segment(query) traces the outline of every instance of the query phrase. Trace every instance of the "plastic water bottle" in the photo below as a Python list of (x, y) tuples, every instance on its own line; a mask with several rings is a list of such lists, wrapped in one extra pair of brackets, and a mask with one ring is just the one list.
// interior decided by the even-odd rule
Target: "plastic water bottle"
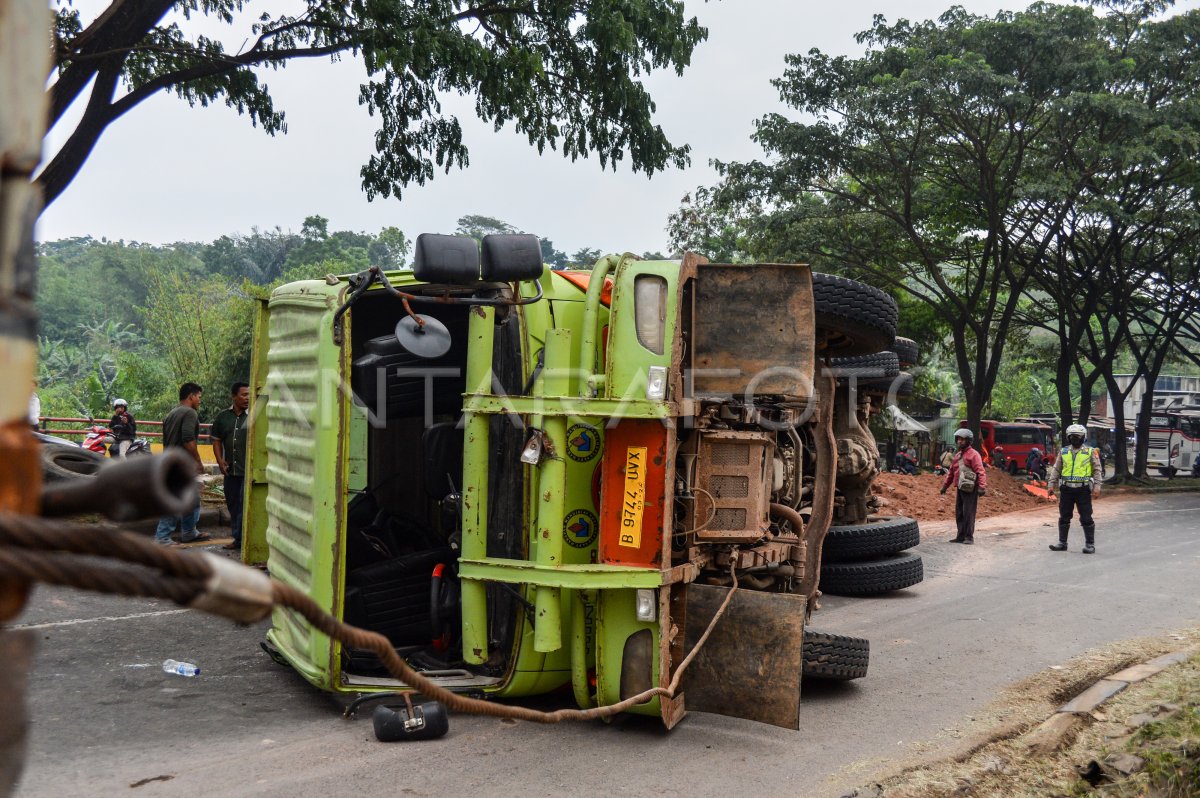
[(180, 662), (173, 659), (168, 659), (163, 662), (162, 668), (164, 672), (189, 677), (194, 677), (200, 674), (200, 668), (193, 664), (185, 662)]

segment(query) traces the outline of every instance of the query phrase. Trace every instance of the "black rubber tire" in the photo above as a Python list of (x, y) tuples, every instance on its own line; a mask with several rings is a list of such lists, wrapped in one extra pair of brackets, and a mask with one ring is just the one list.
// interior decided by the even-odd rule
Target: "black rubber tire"
[(103, 456), (80, 447), (50, 444), (43, 444), (40, 451), (40, 456), (43, 472), (43, 478), (47, 481), (86, 478), (93, 477), (106, 462)]
[(844, 681), (866, 677), (869, 665), (869, 639), (839, 635), (812, 629), (805, 629), (802, 656), (802, 677)]
[(913, 586), (923, 581), (923, 562), (920, 554), (909, 552), (863, 562), (822, 564), (819, 588), (822, 592), (833, 595), (854, 596), (876, 595)]
[(900, 516), (883, 518), (869, 523), (838, 526), (831, 526), (823, 543), (822, 558), (823, 563), (836, 563), (851, 562), (881, 555), (894, 554), (914, 547), (920, 543), (919, 525), (916, 520)]
[(813, 273), (813, 291), (816, 329), (831, 333), (828, 343), (829, 353), (841, 356), (868, 355), (888, 350), (893, 342), (898, 318), (898, 308), (892, 297), (877, 288), (843, 277), (821, 273)]
[(899, 363), (896, 355), (892, 352), (885, 351), (869, 355), (831, 359), (831, 366), (834, 374), (841, 380), (852, 376), (860, 379), (867, 378), (891, 378), (899, 373)]
[(859, 380), (857, 389), (862, 392), (884, 394), (893, 394), (897, 397), (907, 397), (913, 393), (913, 376), (907, 372), (901, 372), (890, 378), (867, 379)]
[(919, 356), (919, 347), (916, 341), (905, 337), (897, 336), (892, 345), (891, 349), (898, 357), (899, 363), (902, 368), (909, 368), (917, 364)]

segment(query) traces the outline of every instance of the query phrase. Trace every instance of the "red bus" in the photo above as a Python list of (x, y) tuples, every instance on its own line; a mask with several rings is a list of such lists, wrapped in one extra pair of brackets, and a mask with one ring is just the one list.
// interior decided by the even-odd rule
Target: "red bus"
[(1048, 467), (1054, 462), (1056, 453), (1054, 436), (1052, 427), (1037, 422), (1005, 422), (990, 420), (981, 420), (980, 439), (985, 461), (991, 465), (997, 459), (993, 453), (998, 446), (1002, 449), (1008, 472), (1014, 475), (1024, 470), (1027, 456), (1035, 446), (1040, 450)]

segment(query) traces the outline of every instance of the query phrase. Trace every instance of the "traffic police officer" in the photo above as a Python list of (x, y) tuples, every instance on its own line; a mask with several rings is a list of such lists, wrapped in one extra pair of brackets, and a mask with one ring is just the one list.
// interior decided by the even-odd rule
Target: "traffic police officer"
[(1088, 554), (1094, 553), (1094, 523), (1092, 517), (1092, 500), (1099, 497), (1101, 468), (1098, 449), (1084, 445), (1088, 431), (1083, 425), (1073, 424), (1066, 429), (1068, 446), (1063, 448), (1051, 470), (1048, 481), (1048, 495), (1052, 497), (1061, 483), (1059, 502), (1059, 542), (1048, 547), (1054, 551), (1065, 551), (1073, 510), (1077, 507), (1080, 522), (1084, 531), (1085, 545), (1081, 552)]

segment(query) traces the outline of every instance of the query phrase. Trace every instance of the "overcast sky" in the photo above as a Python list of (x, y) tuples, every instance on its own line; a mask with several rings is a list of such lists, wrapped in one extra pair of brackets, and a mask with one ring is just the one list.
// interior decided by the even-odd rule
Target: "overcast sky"
[[(657, 105), (657, 119), (673, 142), (692, 145), (692, 167), (659, 173), (649, 179), (626, 166), (602, 171), (596, 158), (571, 162), (553, 151), (541, 156), (511, 129), (497, 133), (474, 117), (470, 99), (446, 104), (463, 121), (471, 166), (406, 190), (402, 199), (366, 201), (358, 171), (372, 153), (376, 123), (356, 101), (365, 72), (357, 60), (294, 62), (282, 71), (264, 73), (278, 109), (286, 111), (288, 134), (270, 137), (225, 106), (193, 109), (172, 95), (161, 94), (143, 103), (108, 128), (78, 177), (41, 219), (37, 237), (44, 240), (86, 235), (145, 242), (210, 241), (221, 235), (277, 226), (297, 232), (304, 217), (315, 214), (329, 217), (331, 228), (374, 232), (393, 224), (412, 237), (421, 232), (452, 232), (460, 215), (490, 215), (551, 240), (568, 254), (582, 247), (637, 252), (666, 249), (665, 222), (684, 194), (715, 179), (708, 160), (747, 160), (761, 154), (750, 140), (754, 120), (767, 112), (783, 110), (769, 81), (783, 73), (785, 55), (817, 48), (829, 53), (858, 53), (853, 34), (869, 27), (876, 12), (890, 20), (934, 18), (954, 3), (949, 0), (846, 0), (815, 3), (802, 0), (688, 0), (686, 10), (710, 30), (683, 76), (656, 73), (647, 83)], [(962, 0), (957, 3), (979, 14), (1025, 7), (1029, 3)], [(107, 3), (75, 0), (87, 20)], [(227, 37), (227, 48), (237, 50), (246, 27)], [(63, 134), (56, 129), (47, 141), (50, 154)], [(261, 11), (262, 3), (247, 3), (251, 11)]]

